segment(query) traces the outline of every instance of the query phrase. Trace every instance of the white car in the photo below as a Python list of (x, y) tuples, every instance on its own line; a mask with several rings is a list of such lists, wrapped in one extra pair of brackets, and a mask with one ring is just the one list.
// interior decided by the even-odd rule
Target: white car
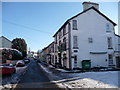
[(25, 66), (25, 64), (23, 60), (20, 60), (16, 62), (16, 67), (21, 67)]

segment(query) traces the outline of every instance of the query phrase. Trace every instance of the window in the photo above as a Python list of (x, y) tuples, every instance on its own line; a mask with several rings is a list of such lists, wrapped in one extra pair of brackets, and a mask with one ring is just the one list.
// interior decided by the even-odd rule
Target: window
[(88, 38), (88, 42), (90, 43), (93, 43), (93, 38)]
[(63, 50), (66, 50), (66, 38), (64, 38), (63, 41)]
[(110, 32), (110, 26), (107, 22), (106, 27), (106, 32)]
[(55, 37), (55, 44), (57, 44), (57, 34)]
[(111, 37), (106, 38), (108, 39), (108, 49), (112, 49), (112, 37)]
[(75, 55), (74, 58), (74, 63), (77, 63), (77, 55)]
[(63, 27), (63, 37), (66, 33), (66, 27)]
[(73, 30), (77, 30), (77, 20), (73, 20)]
[(59, 41), (59, 46), (61, 46), (61, 41)]
[(78, 52), (78, 50), (74, 50), (74, 52)]
[(113, 63), (113, 55), (112, 54), (108, 54), (109, 65), (112, 65)]
[(62, 52), (61, 51), (62, 49), (61, 46), (61, 41), (59, 41), (58, 51)]
[(59, 33), (59, 39), (60, 39), (62, 35), (61, 30)]
[(76, 49), (78, 48), (78, 43), (77, 36), (73, 36), (73, 48), (77, 48)]
[(71, 29), (71, 25), (72, 24), (68, 23), (68, 33)]

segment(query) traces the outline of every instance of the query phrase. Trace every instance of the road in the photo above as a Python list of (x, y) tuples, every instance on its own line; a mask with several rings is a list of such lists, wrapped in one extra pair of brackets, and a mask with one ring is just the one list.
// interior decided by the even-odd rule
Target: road
[(26, 72), (20, 81), (17, 85), (15, 89), (13, 90), (16, 90), (18, 88), (58, 88), (56, 84), (51, 82), (48, 77), (47, 77), (45, 73), (40, 67), (37, 63), (38, 62), (36, 62), (33, 60), (31, 60), (31, 61)]

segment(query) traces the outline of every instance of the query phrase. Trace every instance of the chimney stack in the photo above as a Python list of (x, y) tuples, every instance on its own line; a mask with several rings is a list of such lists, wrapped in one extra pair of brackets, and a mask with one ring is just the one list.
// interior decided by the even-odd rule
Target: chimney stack
[(88, 9), (92, 7), (97, 8), (95, 9), (99, 10), (99, 4), (91, 2), (85, 2), (81, 3), (83, 4), (83, 11)]

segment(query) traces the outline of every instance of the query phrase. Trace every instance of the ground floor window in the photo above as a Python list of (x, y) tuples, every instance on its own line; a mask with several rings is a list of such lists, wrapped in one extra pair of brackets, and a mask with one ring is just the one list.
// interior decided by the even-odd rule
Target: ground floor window
[(75, 55), (74, 58), (74, 68), (77, 68), (77, 55)]
[(109, 65), (112, 65), (113, 63), (113, 55), (112, 54), (108, 54)]
[(116, 59), (116, 67), (119, 68), (120, 68), (120, 56), (117, 56)]
[(63, 54), (63, 66), (66, 67), (66, 58), (67, 60), (66, 54)]

